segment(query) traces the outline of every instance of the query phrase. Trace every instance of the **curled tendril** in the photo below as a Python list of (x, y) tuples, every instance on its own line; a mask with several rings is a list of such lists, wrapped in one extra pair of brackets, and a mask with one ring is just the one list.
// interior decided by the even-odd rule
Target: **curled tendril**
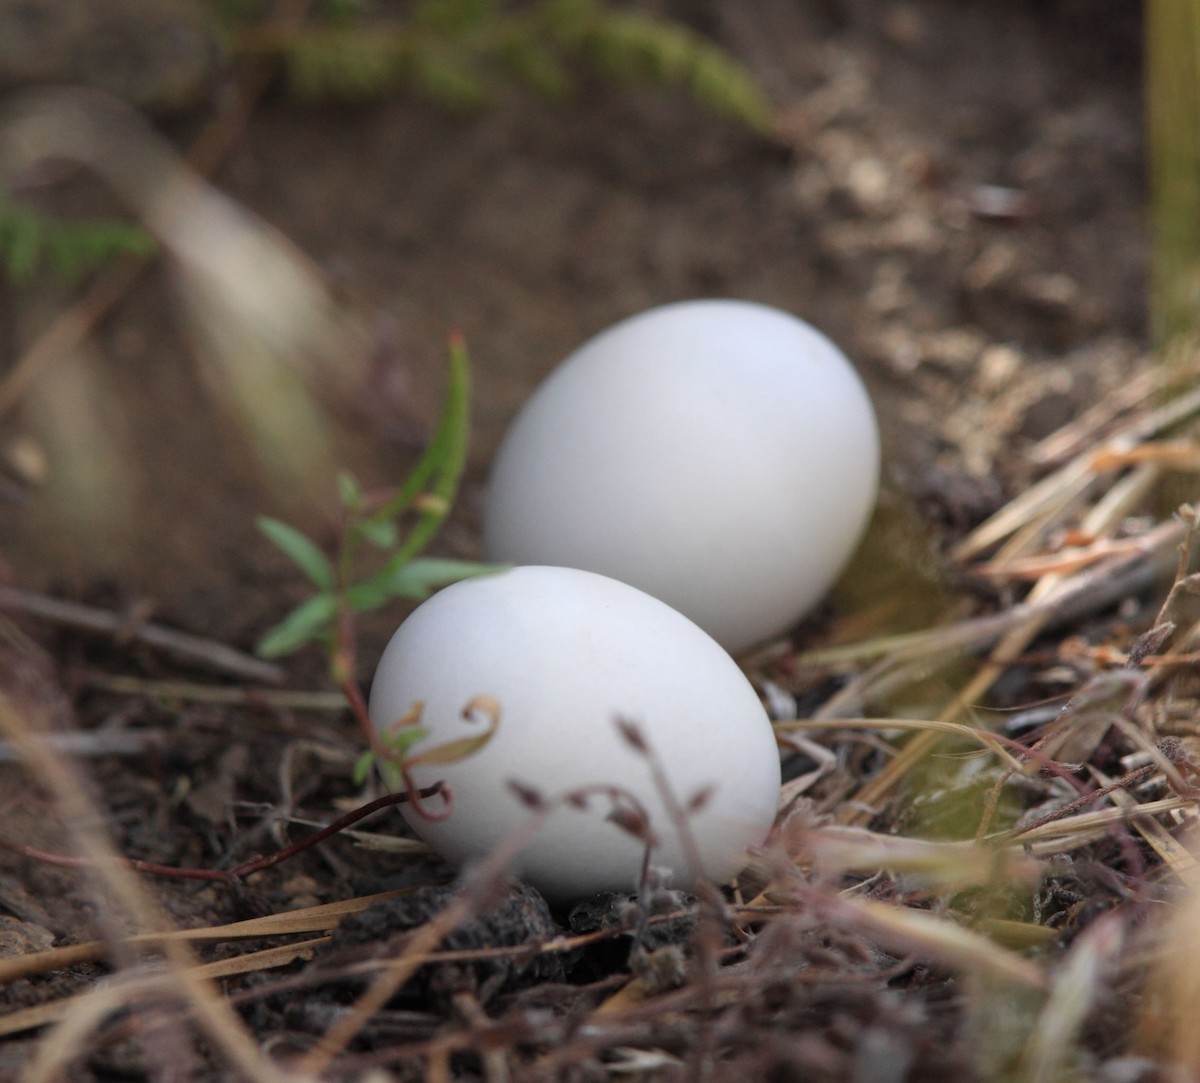
[[(497, 700), (487, 696), (476, 696), (465, 705), (460, 714), (465, 722), (478, 721), (481, 717), (485, 724), (483, 732), (467, 737), (447, 741), (405, 758), (396, 763), (406, 793), (413, 811), (424, 820), (435, 822), (448, 819), (453, 807), (452, 789), (442, 780), (440, 784), (444, 807), (436, 812), (426, 806), (411, 773), (414, 768), (456, 763), (478, 752), (493, 737), (499, 726), (501, 712)], [(420, 718), (420, 711), (406, 715), (416, 724)]]

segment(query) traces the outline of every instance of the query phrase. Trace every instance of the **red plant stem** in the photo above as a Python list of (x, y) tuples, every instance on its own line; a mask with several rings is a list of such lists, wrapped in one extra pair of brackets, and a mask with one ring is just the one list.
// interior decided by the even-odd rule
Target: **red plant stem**
[[(393, 752), (384, 745), (370, 720), (367, 705), (355, 680), (350, 676), (340, 681), (340, 687), (373, 752), (381, 761), (393, 763), (398, 767), (404, 788), (403, 795), (411, 804), (415, 812), (421, 819), (432, 822), (448, 819), (452, 809), (452, 797), (448, 786), (443, 781), (422, 791), (416, 787), (409, 772)], [(344, 613), (345, 621), (339, 619), (339, 653), (343, 661), (353, 656), (353, 644), (347, 637), (352, 637), (354, 632), (342, 630), (344, 625), (353, 621), (350, 613)], [(435, 793), (440, 794), (443, 799), (444, 807), (441, 812), (433, 812), (425, 806), (423, 798)], [(354, 666), (352, 659), (348, 664), (352, 673)]]
[[(352, 714), (369, 747), (381, 760), (390, 761), (395, 759), (393, 753), (383, 744), (370, 719), (369, 708), (356, 679), (357, 667), (357, 643), (355, 615), (347, 603), (344, 582), (338, 594), (338, 611), (335, 626), (335, 638), (331, 658), (331, 675), (346, 699)], [(344, 541), (343, 546), (349, 545), (349, 541)]]
[[(168, 866), (138, 859), (124, 859), (123, 864), (133, 871), (171, 878), (207, 880), (233, 884), (252, 874), (280, 863), (350, 826), (377, 811), (410, 800), (407, 792), (397, 792), (380, 797), (340, 817), (327, 826), (291, 845), (271, 854), (254, 858), (228, 870)], [(95, 858), (57, 854), (0, 837), (0, 850), (5, 850), (47, 864), (64, 868), (87, 868), (96, 866)], [(439, 783), (416, 792), (421, 799), (439, 795), (444, 787)]]
[(353, 715), (373, 751), (378, 755), (390, 759), (387, 749), (383, 746), (370, 722), (367, 704), (357, 683), (352, 676), (340, 682), (339, 687), (346, 698)]

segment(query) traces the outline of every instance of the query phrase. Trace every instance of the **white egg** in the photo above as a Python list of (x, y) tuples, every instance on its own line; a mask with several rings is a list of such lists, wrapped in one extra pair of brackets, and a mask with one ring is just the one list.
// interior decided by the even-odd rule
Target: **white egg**
[[(499, 705), (499, 727), (479, 751), (453, 764), (415, 768), (414, 781), (422, 787), (444, 778), (453, 791), (453, 808), (447, 820), (431, 823), (405, 808), (407, 822), (440, 854), (456, 866), (482, 858), (529, 822), (530, 811), (512, 791), (510, 779), (534, 788), (548, 800), (587, 786), (620, 786), (642, 803), (659, 843), (650, 863), (671, 869), (675, 886), (688, 886), (695, 872), (712, 881), (724, 881), (743, 868), (748, 847), (762, 843), (773, 821), (780, 787), (780, 762), (771, 725), (751, 684), (724, 650), (691, 621), (649, 595), (609, 578), (570, 568), (522, 567), (451, 585), (425, 602), (396, 630), (379, 663), (370, 698), (372, 724), (382, 731), (420, 704), (420, 722), (430, 733), (413, 751), (479, 733), (484, 723), (462, 717), (464, 707), (476, 697), (487, 696)], [(510, 867), (551, 899), (566, 900), (606, 890), (636, 891), (644, 855), (644, 845), (606, 819), (613, 803), (594, 795), (584, 810), (566, 805), (554, 809)], [(709, 786), (712, 796), (687, 819), (702, 863), (696, 871), (651, 774), (649, 763), (617, 732), (617, 717), (635, 722), (666, 772), (672, 793), (682, 805)]]
[(730, 650), (740, 650), (786, 630), (826, 594), (856, 548), (875, 502), (879, 470), (879, 437), (873, 409), (862, 382), (843, 354), (823, 335), (793, 315), (752, 302), (705, 300), (666, 305), (627, 319), (588, 341), (554, 370), (521, 411), (498, 452), (485, 501), (484, 546), (488, 559), (507, 563), (568, 565), (609, 575), (649, 592), (693, 619)]

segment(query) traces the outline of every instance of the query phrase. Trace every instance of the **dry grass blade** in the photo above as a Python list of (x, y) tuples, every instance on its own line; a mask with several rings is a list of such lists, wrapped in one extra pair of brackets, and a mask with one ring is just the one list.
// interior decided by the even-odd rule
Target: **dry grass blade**
[(915, 956), (955, 970), (966, 971), (988, 980), (1009, 982), (1032, 988), (1045, 989), (1046, 977), (1038, 965), (998, 946), (986, 937), (933, 913), (873, 900), (832, 895), (793, 881), (769, 890), (771, 896), (789, 897), (819, 913), (836, 928), (861, 932), (896, 953)]
[(1006, 765), (1019, 769), (1022, 763), (1010, 753), (1007, 742), (984, 730), (958, 723), (938, 720), (895, 718), (835, 718), (827, 721), (823, 719), (808, 719), (786, 720), (773, 723), (775, 729), (783, 732), (804, 731), (834, 731), (842, 729), (852, 729), (882, 731), (912, 731), (962, 737), (991, 751)]
[[(1200, 865), (1193, 854), (1179, 842), (1158, 822), (1152, 818), (1153, 804), (1139, 804), (1130, 794), (1116, 789), (1110, 795), (1113, 801), (1147, 843), (1158, 855), (1169, 869), (1184, 883), (1194, 887), (1200, 887)], [(1182, 797), (1173, 808), (1189, 808), (1194, 814), (1196, 807), (1196, 801)], [(1102, 772), (1092, 767), (1091, 772), (1098, 782), (1108, 784)], [(1159, 805), (1171, 805), (1171, 800), (1155, 803)]]
[[(99, 986), (85, 993), (0, 1015), (0, 1038), (42, 1027), (78, 1013), (95, 1024), (109, 1014), (126, 1006), (128, 993), (126, 985), (119, 983)], [(329, 942), (330, 937), (316, 937), (296, 943), (269, 948), (197, 966), (192, 971), (196, 978), (212, 980), (288, 965), (296, 961), (311, 959), (314, 949)]]
[(1155, 465), (1178, 472), (1195, 472), (1200, 469), (1200, 446), (1189, 440), (1173, 440), (1147, 443), (1125, 452), (1110, 451), (1100, 453), (1095, 460), (1096, 469), (1104, 471), (1142, 464)]
[(1161, 399), (1168, 387), (1170, 376), (1164, 369), (1152, 364), (1142, 368), (1128, 381), (1114, 391), (1110, 396), (1091, 406), (1079, 416), (1042, 440), (1029, 451), (1028, 458), (1032, 464), (1052, 466), (1067, 458), (1078, 454), (1084, 447), (1095, 444), (1105, 436), (1104, 428), (1123, 414)]
[(1112, 968), (1123, 941), (1122, 919), (1115, 915), (1105, 915), (1092, 924), (1078, 939), (1054, 980), (1046, 1003), (1026, 1044), (1018, 1077), (1031, 1083), (1053, 1083), (1068, 1076), (1076, 1040), (1088, 1012), (1105, 987), (1107, 973)]
[(977, 925), (978, 930), (1000, 945), (1017, 950), (1043, 948), (1057, 941), (1061, 935), (1057, 929), (1030, 922), (998, 918), (983, 918)]
[[(797, 653), (795, 663), (807, 667), (841, 668), (872, 658), (886, 657), (898, 661), (926, 663), (941, 656), (957, 657), (990, 647), (1018, 627), (1039, 619), (1046, 630), (1064, 626), (1101, 610), (1123, 598), (1147, 588), (1173, 568), (1178, 547), (1186, 532), (1186, 524), (1166, 521), (1139, 538), (1139, 550), (1131, 555), (1113, 557), (1068, 578), (1055, 576), (1056, 589), (1043, 588), (1039, 595), (996, 613), (962, 619), (945, 626)], [(836, 717), (821, 711), (822, 717)]]
[(939, 627), (802, 651), (795, 656), (796, 663), (805, 667), (840, 668), (873, 658), (884, 656), (924, 657), (944, 653), (962, 653), (985, 648), (994, 642), (1015, 623), (1027, 618), (1031, 613), (1030, 608), (1019, 605), (1000, 613), (967, 618)]
[[(93, 731), (44, 735), (40, 738), (54, 754), (76, 757), (137, 756), (152, 751), (160, 751), (167, 746), (167, 733), (161, 729), (140, 729), (134, 730)], [(5, 742), (0, 741), (0, 763), (20, 761), (20, 754)]]
[(1006, 832), (999, 836), (989, 836), (987, 841), (1002, 841), (1013, 838), (1033, 856), (1041, 858), (1078, 849), (1110, 833), (1114, 827), (1157, 815), (1168, 814), (1192, 807), (1191, 800), (1174, 797), (1138, 804), (1116, 790), (1106, 796), (1118, 802), (1129, 800), (1129, 806), (1096, 810), (1058, 818), (1018, 832)]
[(1126, 556), (1140, 553), (1144, 550), (1138, 539), (1101, 540), (1085, 547), (1068, 547), (1048, 554), (1010, 560), (985, 562), (972, 567), (972, 573), (999, 580), (1035, 580), (1050, 574), (1069, 574), (1115, 556)]
[(954, 893), (971, 887), (1001, 884), (1034, 886), (1040, 878), (1040, 867), (1016, 848), (998, 849), (977, 845), (971, 841), (942, 842), (875, 833), (858, 828), (826, 826), (802, 830), (795, 840), (788, 839), (788, 849), (796, 862), (824, 874), (857, 873), (871, 876), (882, 870), (912, 878), (921, 885), (942, 893)]
[(85, 676), (87, 686), (125, 695), (146, 697), (171, 703), (188, 702), (250, 707), (269, 707), (287, 710), (337, 713), (347, 710), (347, 700), (341, 692), (332, 692), (267, 688), (249, 688), (171, 680), (159, 680), (112, 674), (90, 673)]
[(1081, 496), (1095, 480), (1091, 464), (1091, 453), (1079, 457), (1032, 486), (989, 519), (956, 546), (952, 554), (957, 561), (964, 562), (997, 544), (1048, 512), (1056, 514)]
[[(219, 941), (311, 933), (335, 928), (344, 917), (361, 912), (377, 902), (411, 893), (415, 888), (405, 888), (227, 924), (194, 929), (177, 929), (140, 934), (119, 939), (119, 945), (132, 947), (161, 946), (170, 941), (192, 942)], [(85, 943), (0, 959), (0, 984), (80, 963), (103, 958), (112, 948), (106, 941), (91, 941)]]
[[(168, 924), (136, 877), (126, 869), (107, 838), (97, 826), (101, 821), (85, 795), (87, 791), (64, 761), (48, 753), (22, 718), (10, 706), (6, 697), (0, 695), (0, 732), (22, 752), (30, 769), (41, 779), (55, 799), (71, 827), (81, 849), (97, 860), (94, 876), (99, 890), (115, 897), (127, 917), (156, 932), (166, 931)], [(210, 983), (194, 974), (195, 962), (183, 941), (169, 940), (165, 942), (168, 971), (173, 986), (191, 1006), (198, 1021), (216, 1046), (224, 1052), (247, 1079), (260, 1083), (286, 1083), (286, 1077), (261, 1052), (243, 1024)]]
[[(135, 992), (147, 991), (170, 992), (170, 984), (157, 978), (148, 979), (132, 975), (111, 985), (70, 1000), (48, 1018), (34, 1010), (34, 1017), (42, 1016), (37, 1024), (56, 1022), (52, 1031), (39, 1045), (32, 1060), (25, 1068), (24, 1077), (26, 1083), (52, 1083), (65, 1077), (74, 1059), (79, 1055), (89, 1034), (99, 1028), (108, 1015), (128, 1005)], [(47, 1005), (47, 1009), (60, 1007)]]
[(1035, 520), (1037, 516), (1082, 494), (1100, 474), (1115, 469), (1122, 456), (1132, 452), (1136, 445), (1185, 420), (1200, 410), (1200, 387), (1184, 391), (1168, 404), (1135, 421), (1099, 447), (1086, 449), (1065, 465), (1032, 486), (980, 526), (954, 548), (953, 555), (957, 561), (966, 561), (991, 547)]
[[(1143, 539), (1143, 552), (1137, 556), (1110, 559), (1080, 576), (1069, 579), (1055, 573), (1045, 575), (1034, 584), (1025, 601), (1030, 616), (1015, 625), (1003, 636), (985, 664), (979, 669), (939, 715), (939, 721), (951, 722), (968, 715), (972, 704), (982, 702), (994, 684), (1046, 628), (1058, 608), (1079, 595), (1081, 584), (1093, 585), (1100, 576), (1111, 584), (1124, 582), (1118, 572), (1130, 560), (1139, 564), (1148, 558), (1153, 566), (1161, 564), (1189, 534), (1185, 523), (1169, 522), (1152, 529)], [(934, 732), (921, 733), (906, 745), (880, 772), (859, 790), (854, 806), (847, 806), (841, 821), (848, 823), (865, 823), (870, 817), (869, 809), (877, 808), (932, 751), (940, 737)], [(1098, 536), (1113, 528), (1126, 515), (1124, 499), (1100, 503), (1084, 516), (1080, 529), (1087, 534)]]
[(1141, 1001), (1136, 1044), (1141, 1053), (1177, 1067), (1180, 1080), (1200, 1077), (1200, 1029), (1196, 1025), (1194, 1006), (1200, 1002), (1200, 886), (1193, 881), (1161, 931), (1156, 952)]

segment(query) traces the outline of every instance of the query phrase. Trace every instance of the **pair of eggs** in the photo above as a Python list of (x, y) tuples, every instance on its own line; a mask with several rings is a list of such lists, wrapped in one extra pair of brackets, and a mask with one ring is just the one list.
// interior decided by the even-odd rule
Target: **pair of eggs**
[[(453, 790), (453, 811), (442, 822), (404, 813), (418, 834), (455, 865), (482, 858), (521, 828), (530, 813), (508, 785), (514, 780), (552, 799), (590, 787), (616, 786), (647, 815), (654, 842), (650, 863), (669, 869), (678, 885), (733, 876), (773, 823), (781, 780), (772, 728), (755, 691), (729, 655), (784, 631), (827, 592), (856, 546), (875, 502), (880, 444), (871, 403), (853, 367), (828, 339), (792, 315), (747, 301), (709, 300), (668, 305), (625, 320), (587, 342), (555, 370), (521, 411), (497, 454), (484, 508), (484, 546), (487, 559), (520, 566), (450, 586), (420, 606), (397, 631), (380, 660), (369, 703), (374, 726), (384, 730), (419, 707), (430, 745), (471, 735), (462, 708), (482, 695), (499, 705), (498, 729), (480, 751), (453, 764), (417, 768), (413, 781), (422, 786), (443, 778)], [(646, 844), (608, 822), (608, 801), (594, 798), (582, 809), (568, 802), (550, 812), (511, 869), (553, 899), (564, 900), (606, 890), (636, 890)], [(648, 755), (622, 735), (617, 719), (635, 723), (665, 775), (668, 792), (655, 780)], [(690, 808), (682, 825), (671, 806)]]

